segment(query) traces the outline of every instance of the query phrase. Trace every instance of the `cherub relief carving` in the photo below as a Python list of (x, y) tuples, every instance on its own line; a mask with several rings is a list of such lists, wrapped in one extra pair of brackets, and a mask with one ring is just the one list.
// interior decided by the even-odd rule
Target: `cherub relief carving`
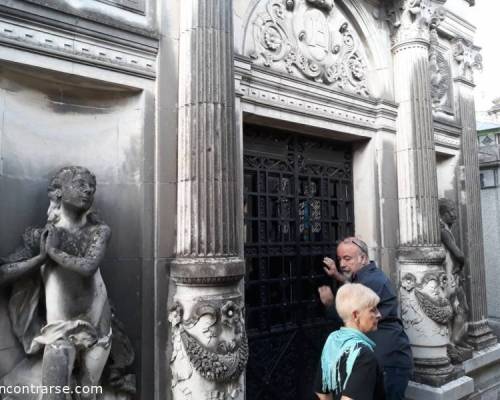
[[(111, 233), (110, 228), (91, 209), (96, 188), (96, 178), (87, 168), (71, 166), (60, 169), (49, 183), (48, 192), (50, 202), (46, 227), (40, 228), (28, 228), (23, 235), (23, 244), (12, 254), (1, 260), (0, 269), (0, 285), (11, 285), (9, 312), (12, 329), (22, 346), (27, 357), (20, 365), (3, 377), (3, 382), (11, 384), (31, 384), (49, 386), (95, 386), (100, 384), (102, 375), (110, 354), (112, 340), (117, 345), (112, 358), (112, 376), (109, 386), (117, 389), (124, 388), (127, 393), (136, 392), (132, 376), (120, 377), (121, 371), (127, 368), (133, 358), (133, 351), (118, 321), (113, 317), (99, 266), (104, 256)], [(43, 393), (43, 400), (66, 400), (66, 393)], [(79, 394), (80, 399), (96, 399), (96, 393)], [(123, 352), (129, 353), (127, 357), (123, 357)]]

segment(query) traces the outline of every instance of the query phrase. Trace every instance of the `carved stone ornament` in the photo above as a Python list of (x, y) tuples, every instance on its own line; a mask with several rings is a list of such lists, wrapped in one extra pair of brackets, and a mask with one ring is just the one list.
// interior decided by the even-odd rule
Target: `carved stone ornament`
[(368, 95), (366, 72), (367, 64), (359, 39), (339, 11), (335, 9), (333, 0), (266, 0), (253, 14), (249, 22), (245, 48), (245, 54), (251, 57), (255, 63), (297, 76), (302, 77), (329, 85), (337, 89), (348, 91), (363, 95)]
[(429, 41), (430, 27), (435, 27), (443, 19), (443, 10), (441, 7), (437, 8), (433, 8), (431, 0), (393, 0), (386, 2), (386, 10), (387, 18), (391, 32), (391, 37), (394, 45), (409, 41), (420, 40)]
[(453, 43), (454, 47), (453, 52), (453, 57), (456, 64), (458, 77), (463, 79), (472, 83), (474, 80), (473, 78), (474, 70), (482, 70), (483, 66), (483, 62), (479, 47), (475, 46), (468, 40), (461, 38), (456, 38)]
[[(116, 317), (110, 305), (105, 284), (101, 275), (99, 263), (104, 257), (110, 237), (111, 230), (92, 209), (96, 186), (96, 178), (87, 168), (76, 166), (62, 167), (51, 180), (48, 189), (49, 204), (45, 226), (38, 228), (29, 228), (24, 232), (22, 244), (13, 253), (0, 259), (0, 289), (9, 293), (8, 306), (1, 315), (3, 330), (0, 334), (0, 349), (5, 349), (5, 338), (13, 333), (18, 344), (15, 367), (9, 370), (0, 367), (0, 386), (19, 386), (32, 385), (40, 387), (102, 385), (105, 398), (131, 399), (135, 393), (135, 375), (127, 373), (134, 360), (134, 351), (121, 323)], [(26, 399), (25, 391), (7, 396), (9, 400)], [(43, 400), (61, 400), (61, 396), (51, 392), (43, 396)], [(85, 396), (85, 400), (97, 400), (94, 395)]]
[(431, 80), (431, 93), (433, 110), (436, 112), (443, 112), (452, 113), (452, 101), (453, 99), (451, 91), (452, 86), (451, 81), (452, 74), (450, 65), (442, 49), (440, 49), (438, 35), (436, 29), (432, 29), (430, 38), (429, 61), (429, 65)]
[(440, 293), (440, 289), (445, 290), (446, 278), (445, 272), (439, 275), (429, 273), (424, 275), (418, 289), (417, 287), (415, 290), (415, 295), (419, 305), (423, 312), (432, 320), (439, 324), (447, 324), (451, 318), (453, 313), (449, 300)]
[[(432, 271), (424, 274), (419, 281), (415, 275), (411, 273), (406, 273), (401, 279), (402, 315), (402, 319), (405, 329), (413, 329), (421, 333), (427, 332), (431, 329), (432, 333), (444, 336), (448, 336), (448, 324), (453, 314), (452, 307), (446, 295), (446, 284), (447, 286), (446, 273), (443, 271)], [(424, 316), (435, 323), (431, 326), (423, 317)]]
[(459, 247), (452, 231), (452, 227), (456, 222), (458, 215), (456, 206), (454, 202), (445, 198), (440, 198), (439, 204), (441, 239), (446, 251), (446, 256), (444, 265), (448, 282), (447, 289), (447, 296), (452, 307), (452, 316), (450, 320), (450, 343), (448, 347), (448, 355), (454, 364), (460, 363), (472, 357), (472, 348), (468, 342), (468, 317), (469, 311), (468, 300), (466, 294), (464, 276), (464, 266), (466, 262), (465, 255)]
[[(185, 308), (180, 302), (176, 302), (170, 310), (169, 318), (172, 328), (172, 336), (173, 348), (171, 360), (172, 369), (172, 389), (177, 393), (182, 393), (181, 398), (198, 399), (219, 399), (236, 398), (241, 391), (239, 380), (245, 369), (248, 357), (248, 345), (244, 327), (243, 310), (235, 298), (211, 298), (207, 296), (195, 299), (193, 306), (189, 306), (189, 315), (185, 312)], [(195, 393), (197, 387), (201, 387), (203, 394)]]

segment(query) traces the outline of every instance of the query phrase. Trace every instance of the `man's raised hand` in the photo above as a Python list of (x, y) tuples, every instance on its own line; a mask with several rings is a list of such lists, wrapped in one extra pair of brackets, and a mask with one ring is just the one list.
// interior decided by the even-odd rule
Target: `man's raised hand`
[(333, 278), (342, 283), (346, 281), (346, 279), (343, 274), (340, 273), (337, 268), (336, 264), (334, 260), (326, 256), (323, 260), (324, 265), (323, 268), (325, 272), (329, 277)]

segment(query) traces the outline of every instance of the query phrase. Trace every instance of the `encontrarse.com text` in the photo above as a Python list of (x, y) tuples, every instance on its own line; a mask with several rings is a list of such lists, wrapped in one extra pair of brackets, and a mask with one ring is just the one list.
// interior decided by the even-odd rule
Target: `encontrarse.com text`
[(80, 394), (102, 394), (102, 386), (59, 386), (37, 385), (32, 385), (12, 385), (0, 386), (0, 395), (11, 394)]

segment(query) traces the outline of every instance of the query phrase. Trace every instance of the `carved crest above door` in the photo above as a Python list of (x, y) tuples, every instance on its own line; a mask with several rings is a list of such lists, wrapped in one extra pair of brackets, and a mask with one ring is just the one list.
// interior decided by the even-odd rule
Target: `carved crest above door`
[(342, 14), (335, 6), (334, 0), (262, 0), (255, 9), (248, 23), (245, 41), (245, 54), (254, 60), (254, 63), (284, 72), (326, 84), (334, 88), (369, 96), (366, 77), (367, 65), (366, 58), (358, 36)]

